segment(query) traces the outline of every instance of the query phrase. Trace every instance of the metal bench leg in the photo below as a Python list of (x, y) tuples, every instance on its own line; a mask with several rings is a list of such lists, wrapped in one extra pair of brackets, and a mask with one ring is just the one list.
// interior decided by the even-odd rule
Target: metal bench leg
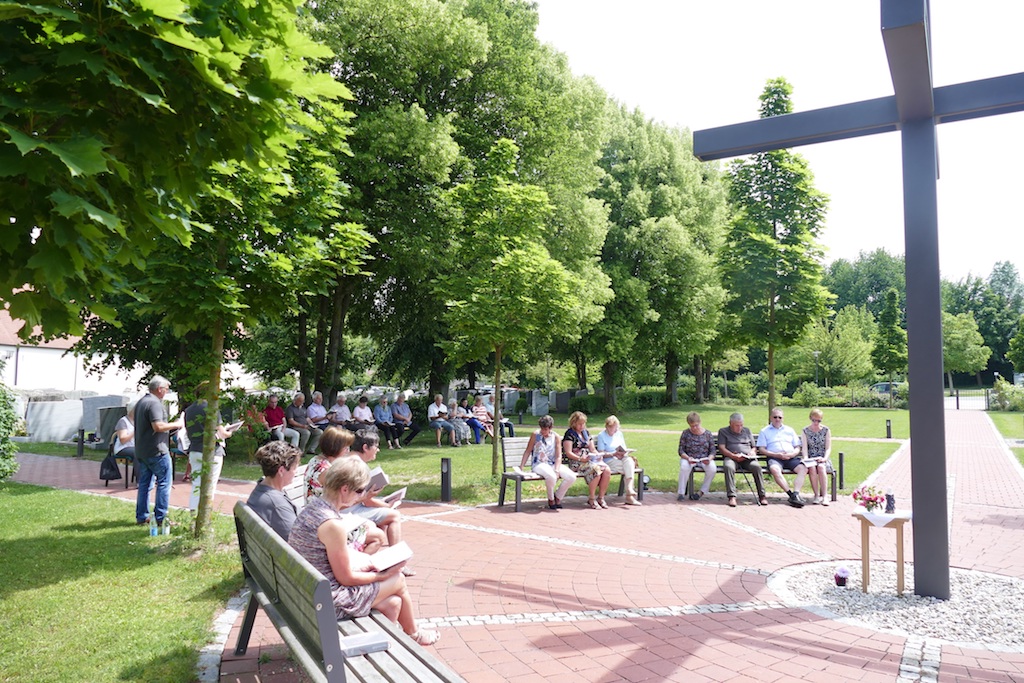
[(634, 473), (637, 480), (636, 484), (637, 500), (642, 502), (644, 493), (644, 487), (643, 478), (644, 472), (643, 468), (636, 468)]
[(239, 634), (235, 649), (235, 655), (240, 656), (246, 653), (259, 604), (254, 594), (250, 593), (249, 601), (246, 610), (244, 618)]
[(618, 496), (621, 497), (624, 495), (625, 489), (625, 476), (623, 472), (620, 476), (620, 482), (618, 490)]
[(498, 507), (502, 507), (504, 504), (507, 484), (509, 479), (503, 476), (501, 481), (501, 485), (499, 495)]
[(833, 470), (831, 473), (830, 471), (831, 495), (831, 501), (836, 503), (837, 499), (837, 481), (836, 474)]
[(520, 513), (521, 509), (522, 487), (522, 479), (517, 477), (516, 480), (516, 490), (515, 511)]

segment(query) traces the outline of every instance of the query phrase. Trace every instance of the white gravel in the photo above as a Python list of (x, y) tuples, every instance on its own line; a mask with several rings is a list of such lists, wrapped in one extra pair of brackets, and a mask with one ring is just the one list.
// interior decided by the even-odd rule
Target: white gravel
[[(913, 566), (907, 563), (905, 573), (905, 592), (903, 598), (896, 594), (896, 563), (879, 561), (871, 563), (871, 579), (868, 593), (862, 592), (861, 565), (857, 559), (848, 563), (834, 561), (792, 566), (775, 573), (769, 580), (769, 588), (787, 604), (804, 608), (829, 618), (847, 620), (879, 630), (905, 635), (914, 635), (953, 643), (980, 644), (990, 648), (1024, 651), (1024, 580), (969, 570), (951, 569), (951, 599), (946, 601), (914, 595)], [(835, 570), (844, 565), (850, 574), (846, 587), (837, 587), (834, 578)]]

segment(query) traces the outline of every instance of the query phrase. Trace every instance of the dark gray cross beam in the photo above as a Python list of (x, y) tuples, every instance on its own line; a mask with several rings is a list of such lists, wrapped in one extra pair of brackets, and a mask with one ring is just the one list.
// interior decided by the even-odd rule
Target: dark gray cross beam
[(895, 95), (887, 97), (694, 132), (694, 153), (700, 160), (710, 160), (899, 130), (902, 137), (910, 397), (910, 431), (912, 447), (913, 533), (915, 593), (948, 600), (950, 594), (945, 451), (941, 312), (937, 217), (937, 150), (935, 128), (937, 124), (1024, 110), (1024, 73), (937, 88), (932, 86), (928, 0), (881, 0), (881, 28)]

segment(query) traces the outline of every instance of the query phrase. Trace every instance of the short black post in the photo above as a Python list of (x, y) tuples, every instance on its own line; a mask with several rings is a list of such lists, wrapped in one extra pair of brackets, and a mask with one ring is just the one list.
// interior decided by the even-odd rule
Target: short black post
[(441, 502), (451, 502), (451, 459), (447, 457), (443, 457), (441, 460)]
[(891, 421), (892, 420), (888, 419), (886, 421), (886, 438), (888, 439), (892, 439)]
[(844, 482), (845, 457), (843, 452), (839, 452), (838, 479), (838, 485), (839, 489), (845, 489)]
[(958, 410), (960, 409), (960, 402), (959, 389), (956, 389), (955, 394), (955, 409)]
[(80, 458), (84, 457), (84, 444), (85, 432), (83, 428), (78, 429), (77, 450), (76, 457)]

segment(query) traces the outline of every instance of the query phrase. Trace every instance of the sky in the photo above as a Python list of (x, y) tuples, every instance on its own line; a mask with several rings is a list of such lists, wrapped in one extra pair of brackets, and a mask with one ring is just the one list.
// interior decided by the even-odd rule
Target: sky
[[(783, 76), (793, 85), (794, 111), (803, 111), (894, 94), (880, 32), (879, 0), (535, 0), (539, 10), (538, 38), (566, 55), (574, 74), (592, 76), (611, 97), (667, 125), (697, 130), (757, 119), (761, 91), (768, 79)], [(1021, 232), (1024, 179), (1024, 112), (938, 126), (940, 180), (938, 186), (940, 265), (943, 278), (956, 282), (969, 274), (986, 278), (997, 261), (1011, 261), (1024, 278), (1024, 237)], [(794, 148), (808, 160), (817, 188), (830, 196), (830, 208), (822, 238), (828, 262), (883, 248), (894, 254), (904, 254), (902, 188), (899, 132)], [(931, 0), (933, 84), (939, 86), (1024, 71), (1024, 55), (1019, 36), (1024, 27), (1024, 3), (1019, 0)]]

